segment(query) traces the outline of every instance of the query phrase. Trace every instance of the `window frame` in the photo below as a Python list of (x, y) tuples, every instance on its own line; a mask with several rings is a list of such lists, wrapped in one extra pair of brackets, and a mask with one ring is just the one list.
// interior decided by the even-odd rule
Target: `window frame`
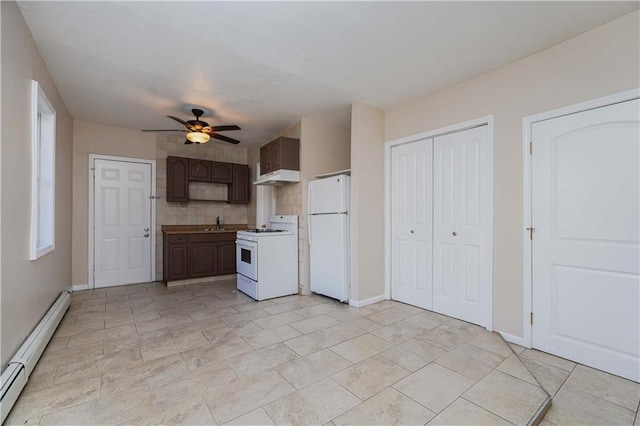
[[(36, 260), (49, 253), (55, 249), (55, 196), (56, 132), (56, 112), (42, 88), (37, 81), (32, 80), (31, 89), (31, 151), (32, 155), (31, 168), (31, 210), (30, 251), (29, 256), (30, 260)], [(40, 217), (42, 207), (45, 203), (49, 213), (50, 218), (45, 225)], [(42, 188), (43, 178), (49, 186), (47, 194), (47, 199), (43, 199)], [(45, 164), (42, 155), (47, 155)], [(47, 229), (42, 228), (47, 225)]]

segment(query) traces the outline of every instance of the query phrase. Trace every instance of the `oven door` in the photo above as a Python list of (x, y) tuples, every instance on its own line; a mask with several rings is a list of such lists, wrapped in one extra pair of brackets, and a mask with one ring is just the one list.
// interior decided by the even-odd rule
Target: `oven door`
[(258, 251), (257, 242), (237, 239), (236, 242), (236, 254), (237, 272), (254, 281), (258, 281), (257, 272), (257, 261)]

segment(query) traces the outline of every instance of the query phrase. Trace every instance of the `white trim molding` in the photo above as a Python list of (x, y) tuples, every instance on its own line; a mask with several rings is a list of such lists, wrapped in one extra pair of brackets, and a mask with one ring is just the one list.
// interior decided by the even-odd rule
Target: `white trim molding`
[[(534, 142), (534, 153), (536, 141), (532, 141), (532, 127), (534, 123), (607, 106), (618, 103), (640, 98), (640, 89), (633, 89), (627, 91), (567, 106), (525, 117), (522, 121), (522, 153), (523, 175), (523, 227), (522, 231), (523, 239), (523, 336), (520, 345), (531, 348), (533, 344), (532, 339), (532, 326), (530, 320), (530, 316), (533, 311), (533, 294), (532, 271), (533, 267), (532, 250), (532, 242), (529, 238), (529, 232), (526, 228), (535, 227), (532, 221), (532, 186), (531, 165), (532, 157), (529, 144)], [(506, 335), (504, 340), (511, 341)]]
[(70, 291), (74, 292), (78, 291), (87, 290), (89, 289), (89, 285), (87, 284), (82, 284), (78, 285), (72, 285), (70, 289)]
[[(37, 81), (31, 80), (31, 152), (32, 156), (31, 167), (31, 206), (29, 252), (29, 260), (36, 260), (55, 249), (55, 209), (56, 137), (56, 112), (44, 91)], [(40, 215), (44, 205), (45, 215)], [(48, 186), (48, 190), (42, 190)]]
[(373, 304), (388, 299), (385, 294), (381, 294), (383, 295), (380, 295), (365, 299), (361, 300), (357, 300), (351, 299), (349, 301), (349, 305), (358, 308)]
[(88, 169), (88, 185), (89, 189), (88, 208), (89, 213), (88, 226), (88, 289), (95, 289), (95, 276), (94, 265), (95, 261), (94, 230), (94, 205), (95, 203), (94, 184), (95, 159), (148, 164), (151, 166), (151, 214), (150, 236), (151, 240), (150, 267), (150, 275), (149, 282), (156, 281), (156, 205), (157, 199), (156, 176), (156, 160), (137, 158), (112, 156), (96, 154), (89, 154)]
[(493, 260), (494, 234), (493, 230), (494, 184), (494, 119), (493, 115), (486, 116), (436, 129), (405, 137), (385, 142), (385, 162), (384, 166), (385, 180), (385, 198), (384, 202), (385, 214), (385, 295), (385, 299), (391, 299), (391, 183), (391, 149), (396, 146), (418, 141), (426, 138), (430, 138), (486, 125), (488, 126), (489, 157), (490, 177), (491, 181), (489, 185), (489, 215), (490, 219), (489, 240), (490, 250), (489, 254), (490, 270), (490, 280), (488, 303), (486, 315), (486, 327), (488, 331), (493, 331)]

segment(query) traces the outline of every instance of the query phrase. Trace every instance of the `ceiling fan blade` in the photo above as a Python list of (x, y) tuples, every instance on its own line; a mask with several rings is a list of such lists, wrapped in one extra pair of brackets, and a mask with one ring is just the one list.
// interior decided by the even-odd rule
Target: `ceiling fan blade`
[(191, 130), (193, 130), (193, 126), (190, 124), (179, 118), (172, 116), (166, 116), (178, 122), (186, 127)]
[(173, 129), (166, 129), (158, 130), (160, 129), (156, 129), (154, 130), (140, 130), (143, 132), (186, 132), (184, 133), (188, 132), (187, 130)]
[(213, 138), (215, 138), (228, 143), (234, 144), (238, 144), (241, 142), (239, 141), (234, 139), (218, 134), (215, 133), (210, 136)]
[(235, 125), (223, 125), (221, 126), (211, 126), (214, 132), (225, 131), (237, 130), (241, 130), (241, 128), (239, 126)]

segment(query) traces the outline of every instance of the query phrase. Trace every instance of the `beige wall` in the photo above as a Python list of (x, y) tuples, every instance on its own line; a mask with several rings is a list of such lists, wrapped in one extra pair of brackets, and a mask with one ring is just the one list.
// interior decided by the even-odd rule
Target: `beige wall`
[(89, 154), (98, 154), (114, 156), (147, 159), (155, 159), (156, 153), (155, 135), (134, 130), (108, 126), (76, 120), (73, 124), (73, 236), (72, 285), (88, 285), (88, 237), (89, 187)]
[[(163, 237), (160, 228), (162, 224), (214, 224), (216, 217), (220, 217), (222, 224), (247, 224), (247, 205), (210, 202), (198, 202), (178, 203), (166, 201), (166, 156), (176, 156), (242, 164), (247, 164), (247, 148), (216, 141), (212, 139), (209, 143), (201, 145), (192, 144), (184, 145), (184, 139), (174, 136), (158, 135), (156, 139), (157, 177), (157, 195), (160, 197), (157, 202), (156, 243), (156, 279), (162, 280), (162, 266), (163, 254), (162, 249)], [(195, 195), (194, 191), (202, 191), (202, 197), (208, 199), (227, 199), (227, 185), (200, 183), (190, 183), (190, 195)]]
[(350, 213), (351, 223), (351, 299), (360, 301), (384, 294), (384, 222), (384, 211), (379, 206), (380, 198), (384, 196), (384, 144), (384, 111), (367, 105), (357, 103), (352, 105), (351, 136), (351, 209)]
[[(498, 69), (436, 93), (385, 111), (385, 140), (388, 141), (491, 114), (495, 118), (494, 165), (495, 192), (494, 210), (494, 329), (519, 336), (523, 336), (523, 262), (522, 161), (521, 153), (522, 139), (522, 118), (537, 113), (634, 88), (640, 87), (640, 14), (634, 12), (574, 38)], [(365, 166), (382, 170), (382, 163), (376, 156)], [(380, 190), (376, 205), (378, 210), (383, 209), (384, 197)]]
[[(2, 230), (0, 271), (1, 277), (1, 361), (3, 367), (62, 291), (69, 288), (71, 283), (71, 217), (72, 121), (42, 60), (19, 10), (14, 2), (2, 1), (1, 6), (1, 34), (2, 91), (1, 98), (2, 126), (1, 135), (3, 156), (0, 169), (2, 186), (1, 193), (2, 200), (1, 225)], [(38, 81), (56, 110), (56, 151), (55, 250), (35, 261), (28, 261), (29, 253), (31, 173), (30, 109), (31, 79)]]
[(308, 182), (314, 180), (316, 175), (348, 169), (350, 165), (350, 145), (351, 133), (350, 128), (344, 128), (318, 120), (310, 118), (303, 118), (301, 122), (301, 151), (300, 155), (301, 175), (301, 201), (299, 221), (300, 267), (300, 290), (302, 295), (310, 293), (309, 254), (307, 225), (308, 201)]

